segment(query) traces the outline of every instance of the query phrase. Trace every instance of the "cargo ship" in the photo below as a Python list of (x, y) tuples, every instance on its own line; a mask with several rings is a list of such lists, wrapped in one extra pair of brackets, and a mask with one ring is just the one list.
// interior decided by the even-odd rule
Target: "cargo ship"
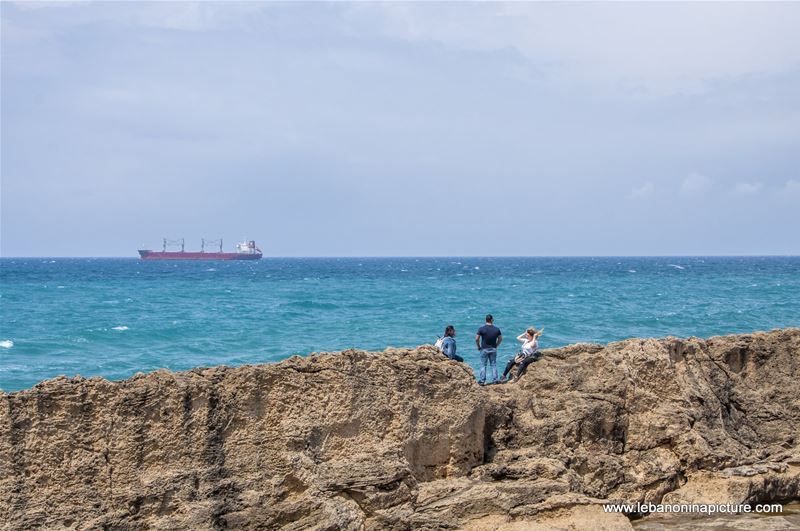
[[(138, 250), (141, 260), (257, 260), (262, 258), (262, 252), (256, 245), (254, 240), (245, 241), (236, 245), (236, 252), (223, 252), (222, 247), (222, 239), (216, 240), (210, 240), (202, 239), (201, 251), (185, 251), (184, 240), (167, 240), (166, 237), (163, 241), (163, 247), (162, 251), (143, 250)], [(207, 252), (205, 248), (207, 244), (215, 244), (219, 242), (219, 252)], [(180, 245), (180, 251), (167, 251), (168, 245)]]

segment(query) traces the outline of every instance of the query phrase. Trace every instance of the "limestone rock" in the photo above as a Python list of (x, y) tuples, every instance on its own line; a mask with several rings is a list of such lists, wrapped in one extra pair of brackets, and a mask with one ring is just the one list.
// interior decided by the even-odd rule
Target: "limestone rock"
[(800, 329), (702, 339), (632, 339), (603, 346), (582, 344), (546, 351), (518, 383), (479, 387), (469, 367), (446, 359), (429, 346), (376, 353), (353, 350), (294, 357), (274, 365), (202, 368), (176, 374), (164, 370), (114, 383), (98, 378), (58, 378), (17, 393), (0, 395), (0, 524), (3, 528), (138, 529), (580, 529), (587, 522), (599, 529), (631, 529), (625, 515), (604, 513), (600, 504), (612, 499), (628, 503), (713, 497), (730, 503), (797, 499), (800, 459)]

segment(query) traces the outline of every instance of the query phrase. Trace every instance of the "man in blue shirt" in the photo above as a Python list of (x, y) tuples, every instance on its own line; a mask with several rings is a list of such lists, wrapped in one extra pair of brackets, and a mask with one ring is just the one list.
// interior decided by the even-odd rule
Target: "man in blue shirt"
[(475, 338), (476, 344), (480, 352), (481, 366), (478, 382), (482, 386), (486, 380), (486, 366), (488, 362), (492, 371), (493, 379), (492, 383), (498, 382), (498, 374), (496, 365), (497, 349), (502, 341), (502, 334), (499, 328), (493, 325), (493, 316), (489, 313), (486, 317), (486, 324), (479, 328)]

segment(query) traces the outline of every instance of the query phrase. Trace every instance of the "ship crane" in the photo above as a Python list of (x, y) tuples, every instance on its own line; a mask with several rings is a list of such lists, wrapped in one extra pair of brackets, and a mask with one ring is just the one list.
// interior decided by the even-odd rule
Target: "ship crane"
[(223, 251), (223, 240), (222, 238), (215, 240), (210, 240), (203, 238), (201, 240), (201, 252), (205, 252), (205, 245), (207, 244), (211, 245), (219, 243), (219, 252), (222, 253)]
[(180, 245), (181, 247), (181, 251), (179, 252), (185, 252), (185, 247), (184, 238), (182, 238), (174, 240), (170, 240), (166, 238), (163, 238), (163, 252), (166, 252), (167, 246), (170, 245)]

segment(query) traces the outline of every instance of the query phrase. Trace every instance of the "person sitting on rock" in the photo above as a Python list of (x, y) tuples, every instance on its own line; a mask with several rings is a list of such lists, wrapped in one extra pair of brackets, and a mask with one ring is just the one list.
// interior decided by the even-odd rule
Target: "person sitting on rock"
[(513, 367), (517, 365), (517, 372), (513, 381), (516, 382), (525, 372), (529, 364), (541, 358), (538, 349), (538, 337), (542, 335), (543, 329), (537, 331), (535, 327), (530, 327), (524, 333), (519, 335), (516, 339), (522, 343), (521, 349), (514, 358), (509, 361), (504, 370), (501, 381), (505, 381)]
[(456, 354), (457, 347), (455, 338), (456, 334), (455, 326), (449, 325), (445, 328), (444, 336), (442, 340), (441, 349), (442, 353), (447, 357), (458, 362), (464, 362), (463, 358)]

